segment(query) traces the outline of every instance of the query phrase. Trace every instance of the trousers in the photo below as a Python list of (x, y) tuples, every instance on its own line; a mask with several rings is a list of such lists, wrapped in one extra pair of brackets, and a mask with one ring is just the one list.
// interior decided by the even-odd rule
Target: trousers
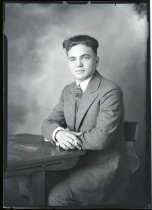
[[(45, 177), (45, 200), (46, 206), (55, 207), (59, 206), (69, 207), (90, 206), (89, 199), (86, 204), (78, 195), (78, 199), (72, 195), (70, 188), (69, 179), (70, 170), (66, 170), (64, 171), (47, 171)], [(29, 206), (29, 202), (28, 198), (23, 195), (20, 194), (17, 177), (15, 178), (5, 180), (4, 189), (4, 206), (6, 207), (17, 206), (24, 207)], [(113, 187), (109, 192), (109, 197), (107, 193), (107, 198), (102, 199), (100, 203), (97, 204), (97, 206), (104, 206), (115, 205), (115, 204), (120, 206), (124, 202), (125, 194), (121, 193), (126, 191), (126, 188), (128, 184), (127, 182), (122, 182), (122, 186), (114, 185)], [(96, 206), (96, 203), (94, 203), (94, 206)], [(90, 188), (90, 192), (91, 194), (91, 190)], [(110, 195), (112, 194), (113, 196)]]
[(79, 202), (74, 200), (70, 192), (68, 181), (69, 173), (71, 172), (68, 170), (64, 170), (66, 171), (50, 171), (46, 173), (45, 180), (45, 181), (46, 201), (47, 205), (52, 207), (57, 206), (76, 206), (80, 203)]
[[(46, 198), (47, 198), (46, 202), (48, 206), (54, 207), (58, 206), (71, 207), (78, 207), (101, 206), (105, 207), (110, 206), (108, 207), (115, 206), (120, 206), (124, 204), (125, 202), (128, 183), (129, 182), (122, 182), (121, 186), (115, 186), (114, 184), (113, 188), (109, 192), (109, 196), (107, 192), (107, 194), (106, 198), (101, 199), (101, 202), (92, 204), (89, 200), (86, 202), (79, 198), (79, 196), (73, 197), (73, 195), (70, 189), (69, 178), (70, 171), (58, 171), (52, 172), (53, 171), (46, 173)], [(81, 183), (77, 183), (78, 185)], [(91, 194), (91, 189), (90, 192)], [(111, 194), (112, 191), (112, 196)]]

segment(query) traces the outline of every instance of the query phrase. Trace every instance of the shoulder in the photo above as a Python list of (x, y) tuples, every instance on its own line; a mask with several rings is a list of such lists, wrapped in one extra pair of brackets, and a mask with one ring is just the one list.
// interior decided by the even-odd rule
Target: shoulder
[(122, 104), (123, 106), (123, 94), (121, 88), (114, 82), (109, 79), (106, 78), (102, 76), (101, 79), (100, 85), (98, 91), (99, 95), (98, 93), (98, 98), (101, 102), (101, 104), (104, 102), (110, 104), (108, 103), (113, 104)]
[(122, 95), (122, 91), (119, 85), (116, 84), (116, 83), (109, 79), (105, 77), (101, 76), (101, 82), (99, 88), (99, 92), (102, 92), (104, 94), (111, 92), (116, 92)]
[(62, 93), (65, 94), (71, 92), (73, 92), (74, 91), (76, 87), (76, 83), (75, 82), (71, 82), (73, 83), (68, 84), (63, 88)]

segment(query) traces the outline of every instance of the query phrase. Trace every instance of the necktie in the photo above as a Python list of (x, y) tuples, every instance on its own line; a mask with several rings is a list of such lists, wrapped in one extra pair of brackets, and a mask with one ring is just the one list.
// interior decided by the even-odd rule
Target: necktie
[(76, 102), (76, 111), (78, 111), (79, 106), (81, 98), (82, 98), (83, 92), (81, 88), (80, 83), (77, 87), (75, 98)]

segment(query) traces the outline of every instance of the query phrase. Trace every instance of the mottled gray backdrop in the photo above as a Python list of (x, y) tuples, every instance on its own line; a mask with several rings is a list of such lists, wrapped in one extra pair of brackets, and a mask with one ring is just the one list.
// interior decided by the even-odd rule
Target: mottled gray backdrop
[(4, 31), (8, 39), (8, 133), (27, 133), (40, 134), (42, 120), (46, 118), (58, 100), (63, 87), (74, 80), (69, 71), (65, 52), (62, 48), (62, 43), (65, 38), (79, 34), (87, 34), (97, 38), (100, 44), (98, 52), (100, 59), (100, 64), (98, 69), (101, 74), (117, 83), (121, 87), (124, 94), (125, 112), (125, 119), (131, 121), (135, 121), (139, 122), (139, 129), (136, 148), (141, 164), (139, 171), (139, 177), (140, 187), (137, 183), (137, 188), (135, 192), (142, 191), (137, 197), (139, 202), (144, 199), (145, 193), (145, 186), (144, 177), (146, 169), (145, 168), (146, 140), (145, 136), (146, 92), (146, 57), (148, 29), (146, 12), (142, 12), (142, 10), (138, 10), (134, 4), (90, 4), (84, 5), (50, 4), (31, 4), (7, 3), (5, 6), (5, 16)]

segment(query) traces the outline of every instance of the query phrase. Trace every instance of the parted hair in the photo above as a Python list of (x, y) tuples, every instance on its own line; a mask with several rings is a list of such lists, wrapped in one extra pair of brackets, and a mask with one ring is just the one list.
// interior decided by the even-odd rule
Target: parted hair
[(63, 48), (67, 49), (66, 50), (67, 53), (72, 47), (76, 45), (81, 44), (91, 47), (97, 56), (97, 49), (99, 45), (98, 41), (94, 38), (90, 36), (86, 35), (77, 35), (75, 36), (74, 36), (70, 38), (63, 41)]

